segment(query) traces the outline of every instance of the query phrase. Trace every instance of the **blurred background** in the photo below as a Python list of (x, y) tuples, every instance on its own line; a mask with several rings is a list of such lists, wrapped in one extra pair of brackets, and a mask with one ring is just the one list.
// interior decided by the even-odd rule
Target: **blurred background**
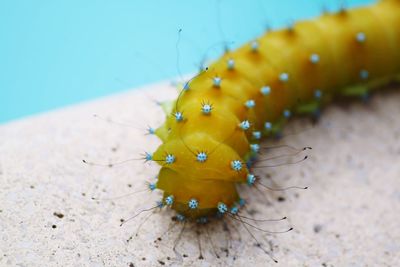
[[(194, 1), (172, 0), (164, 1), (105, 0), (0, 0), (0, 123), (68, 105), (130, 89), (153, 82), (179, 77), (178, 62), (182, 75), (195, 72), (204, 58), (209, 60), (218, 56), (223, 50), (223, 42), (227, 42), (232, 49), (263, 33), (267, 26), (274, 28), (285, 27), (295, 20), (310, 18), (321, 14), (322, 10), (337, 11), (342, 5), (349, 7), (375, 2), (372, 0), (240, 0), (208, 0)], [(178, 29), (182, 30), (178, 38)]]

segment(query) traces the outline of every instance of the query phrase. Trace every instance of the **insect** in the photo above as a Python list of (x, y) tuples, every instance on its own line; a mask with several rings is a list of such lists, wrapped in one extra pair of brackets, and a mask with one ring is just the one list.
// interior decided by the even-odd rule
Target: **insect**
[(367, 97), (370, 91), (400, 78), (400, 0), (383, 0), (371, 6), (348, 10), (344, 9), (332, 14), (324, 14), (317, 19), (296, 23), (287, 29), (271, 31), (233, 51), (226, 51), (223, 56), (184, 84), (176, 100), (164, 105), (167, 115), (165, 123), (156, 129), (150, 129), (149, 133), (157, 135), (163, 141), (156, 151), (145, 153), (145, 160), (157, 162), (161, 166), (156, 183), (149, 184), (150, 190), (161, 190), (164, 195), (154, 208), (168, 207), (176, 211), (178, 221), (196, 221), (202, 223), (216, 217), (225, 217), (242, 220), (240, 213), (245, 204), (237, 189), (238, 184), (258, 185), (260, 181), (254, 173), (254, 169), (269, 167), (265, 162), (257, 162), (261, 140), (279, 134), (284, 124), (294, 115), (304, 115), (318, 116), (321, 107), (339, 96)]
[(246, 183), (250, 185), (257, 183), (257, 178), (252, 172), (252, 168), (262, 168), (263, 164), (253, 165), (259, 151), (260, 139), (279, 133), (284, 123), (295, 114), (319, 114), (320, 107), (338, 95), (366, 97), (371, 90), (400, 77), (400, 0), (385, 0), (371, 6), (350, 10), (343, 10), (334, 14), (325, 14), (315, 20), (299, 22), (287, 29), (269, 32), (234, 51), (228, 51), (218, 60), (184, 84), (178, 98), (167, 107), (167, 117), (165, 123), (154, 132), (163, 142), (155, 152), (146, 154), (146, 159), (154, 161), (161, 165), (157, 183), (151, 186), (164, 192), (160, 205), (170, 207), (176, 211), (181, 219), (205, 219), (216, 214), (234, 216), (238, 213), (241, 206), (241, 199), (236, 187), (236, 183)]

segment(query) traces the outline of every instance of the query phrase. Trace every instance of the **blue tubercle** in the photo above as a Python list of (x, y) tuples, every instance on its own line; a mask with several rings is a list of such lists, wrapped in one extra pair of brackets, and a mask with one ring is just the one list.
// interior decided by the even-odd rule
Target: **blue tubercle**
[(247, 184), (250, 186), (254, 185), (254, 184), (256, 180), (256, 176), (252, 174), (248, 174), (247, 177)]
[(249, 121), (247, 120), (242, 121), (239, 125), (239, 127), (243, 130), (248, 130), (250, 127), (251, 126)]
[(257, 52), (259, 47), (259, 45), (258, 41), (254, 40), (255, 41), (252, 41), (250, 45), (251, 47), (252, 52)]
[(250, 144), (250, 148), (252, 152), (257, 153), (259, 152), (260, 148), (259, 144)]
[(219, 88), (221, 85), (221, 81), (222, 81), (220, 77), (214, 77), (213, 80), (213, 86), (217, 88)]
[(199, 152), (196, 157), (196, 159), (197, 161), (202, 163), (206, 161), (208, 156), (207, 155), (205, 152)]
[(291, 115), (291, 111), (287, 109), (286, 108), (283, 112), (283, 116), (286, 118), (289, 118)]
[(238, 214), (239, 210), (240, 209), (236, 206), (233, 206), (230, 211), (230, 213), (234, 215)]
[(171, 206), (174, 202), (174, 196), (172, 195), (170, 195), (166, 197), (165, 200), (166, 205)]
[(149, 183), (148, 186), (151, 191), (154, 191), (156, 188), (156, 184), (154, 183)]
[(356, 35), (356, 41), (359, 43), (364, 43), (366, 40), (366, 34), (363, 32), (358, 32)]
[(199, 204), (197, 200), (193, 198), (194, 199), (190, 199), (188, 203), (188, 207), (191, 209), (197, 209)]
[(314, 64), (317, 64), (320, 60), (320, 56), (317, 54), (315, 53), (311, 55), (310, 58), (310, 62)]
[(174, 115), (176, 121), (179, 122), (183, 121), (184, 117), (183, 118), (183, 113), (181, 112), (175, 112)]
[(240, 171), (242, 168), (242, 162), (239, 160), (233, 160), (231, 163), (231, 168), (236, 171)]
[(260, 91), (263, 95), (267, 95), (270, 94), (271, 90), (272, 89), (268, 86), (263, 86), (260, 90)]
[(270, 122), (266, 122), (265, 121), (264, 128), (269, 131), (270, 130), (272, 129), (272, 123)]
[(288, 82), (289, 78), (289, 74), (285, 72), (281, 73), (279, 76), (279, 80), (284, 83)]
[(149, 126), (147, 129), (148, 134), (152, 134), (151, 135), (155, 134), (155, 129)]
[(167, 164), (171, 164), (175, 162), (175, 156), (171, 154), (168, 154), (165, 159), (165, 163)]
[(217, 207), (219, 212), (222, 214), (223, 214), (228, 211), (227, 205), (225, 203), (219, 202), (221, 203), (218, 203)]
[(233, 70), (235, 65), (235, 63), (233, 59), (229, 59), (227, 65), (229, 70)]
[(145, 161), (148, 162), (146, 161), (151, 161), (153, 158), (152, 154), (148, 152), (145, 152)]
[(318, 88), (316, 91), (315, 89), (314, 96), (316, 99), (320, 99), (322, 97), (322, 93)]
[(249, 109), (254, 108), (256, 104), (255, 105), (255, 101), (253, 99), (249, 99), (251, 100), (247, 100), (245, 103), (245, 106)]
[(254, 138), (258, 140), (261, 139), (262, 135), (260, 131), (254, 131), (252, 134)]
[(212, 110), (212, 106), (209, 104), (203, 104), (201, 110), (203, 114), (208, 115), (210, 114)]

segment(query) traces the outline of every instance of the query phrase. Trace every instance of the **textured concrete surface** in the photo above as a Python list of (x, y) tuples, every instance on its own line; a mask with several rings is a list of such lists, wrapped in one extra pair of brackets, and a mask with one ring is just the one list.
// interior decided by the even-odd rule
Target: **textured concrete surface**
[[(113, 200), (108, 199), (145, 189), (145, 181), (153, 181), (158, 167), (154, 164), (132, 161), (112, 167), (90, 166), (82, 163), (82, 159), (105, 164), (138, 157), (143, 151), (155, 149), (159, 141), (153, 136), (144, 136), (138, 127), (156, 126), (164, 119), (160, 109), (153, 101), (174, 98), (175, 92), (169, 85), (162, 84), (29, 118), (0, 126), (0, 266), (7, 266), (282, 266), (400, 266), (400, 91), (389, 91), (374, 96), (368, 105), (356, 102), (344, 105), (334, 105), (325, 110), (319, 123), (313, 127), (308, 120), (293, 120), (285, 130), (286, 136), (279, 143), (298, 147), (313, 146), (309, 159), (299, 164), (256, 170), (261, 175), (268, 174), (269, 178), (262, 178), (265, 184), (280, 186), (309, 186), (309, 190), (289, 190), (282, 192), (242, 188), (243, 196), (248, 202), (247, 217), (264, 218), (277, 218), (288, 215), (289, 220), (281, 222), (251, 223), (270, 230), (278, 230), (293, 226), (295, 230), (285, 234), (267, 235), (248, 227), (267, 251), (271, 250), (279, 263), (275, 265), (255, 243), (241, 223), (228, 218), (225, 222), (216, 222), (207, 228), (186, 224), (175, 254), (172, 249), (184, 224), (171, 223), (171, 212), (147, 212), (120, 227), (120, 219), (126, 219), (140, 209), (151, 207), (159, 197), (158, 193), (141, 192)], [(129, 127), (95, 118), (93, 114), (135, 126)], [(289, 149), (266, 151), (277, 156), (290, 153)], [(204, 259), (199, 259), (199, 242)], [(290, 159), (295, 160), (302, 157), (303, 153)], [(269, 142), (268, 147), (277, 143)]]

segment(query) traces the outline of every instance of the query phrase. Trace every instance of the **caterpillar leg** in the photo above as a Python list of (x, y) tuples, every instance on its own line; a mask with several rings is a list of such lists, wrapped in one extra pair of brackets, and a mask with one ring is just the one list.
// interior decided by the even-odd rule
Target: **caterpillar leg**
[(357, 86), (352, 86), (343, 88), (341, 91), (341, 95), (347, 97), (357, 97), (364, 98), (368, 95), (371, 90), (372, 92), (372, 87), (367, 85), (355, 85)]
[(300, 115), (311, 115), (314, 119), (318, 119), (320, 115), (320, 111), (322, 103), (322, 99), (323, 93), (319, 90), (315, 90), (314, 93), (314, 98), (311, 100), (305, 103), (301, 104), (298, 105), (296, 109), (296, 113)]

